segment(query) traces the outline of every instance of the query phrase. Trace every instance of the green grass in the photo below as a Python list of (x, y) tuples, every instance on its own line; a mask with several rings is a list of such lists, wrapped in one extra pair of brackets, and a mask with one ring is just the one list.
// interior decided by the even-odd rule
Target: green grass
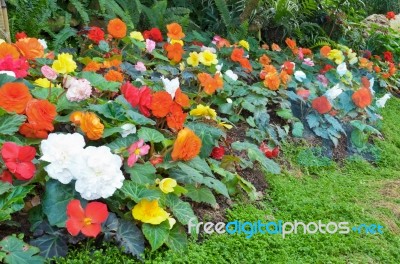
[[(168, 251), (146, 252), (145, 260), (149, 263), (400, 263), (400, 149), (400, 133), (398, 133), (400, 106), (399, 100), (392, 99), (383, 112), (384, 120), (382, 128), (386, 140), (375, 142), (380, 150), (380, 159), (373, 165), (359, 158), (349, 158), (340, 169), (337, 165), (322, 160), (320, 167), (305, 171), (303, 167), (297, 164), (299, 155), (307, 149), (288, 145), (284, 152), (285, 158), (291, 162), (291, 169), (280, 175), (268, 175), (267, 178), (270, 188), (264, 201), (257, 204), (238, 204), (228, 212), (227, 220), (255, 221), (259, 219), (265, 222), (278, 220), (311, 222), (320, 220), (324, 222), (333, 221), (337, 222), (346, 221), (353, 225), (364, 223), (371, 224), (380, 224), (384, 226), (384, 234), (378, 235), (351, 233), (346, 235), (338, 234), (306, 234), (289, 235), (284, 239), (279, 235), (256, 235), (249, 240), (242, 235), (212, 235), (200, 243), (192, 241), (187, 251), (183, 253)], [(70, 263), (78, 263), (87, 253), (75, 250), (68, 258)], [(113, 263), (102, 259), (99, 263)]]

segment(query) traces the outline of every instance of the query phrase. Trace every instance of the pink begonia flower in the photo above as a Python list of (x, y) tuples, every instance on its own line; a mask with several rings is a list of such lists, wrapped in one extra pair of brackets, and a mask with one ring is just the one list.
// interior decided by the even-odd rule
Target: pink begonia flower
[(311, 67), (315, 66), (314, 62), (309, 58), (305, 58), (307, 59), (304, 59), (303, 64), (307, 65)]
[(155, 49), (156, 43), (155, 41), (154, 43), (154, 41), (150, 39), (146, 39), (146, 49), (148, 53), (150, 53)]
[(44, 76), (45, 77), (50, 80), (55, 80), (57, 78), (57, 74), (56, 71), (53, 70), (50, 66), (46, 65), (45, 65), (41, 67), (41, 71)]
[(299, 47), (298, 52), (298, 58), (299, 60), (303, 60), (304, 59), (304, 55), (301, 47), (300, 49)]
[(321, 82), (324, 87), (327, 87), (329, 82), (329, 81), (325, 75), (321, 74), (320, 73), (317, 77), (317, 80)]
[(218, 36), (220, 35), (215, 35), (213, 38), (213, 39), (212, 43), (215, 44), (223, 39), (221, 38), (223, 37)]
[(138, 71), (142, 72), (146, 71), (146, 67), (145, 67), (144, 63), (139, 61), (139, 63), (138, 61), (135, 65), (135, 69)]
[(134, 143), (130, 146), (128, 150), (129, 154), (128, 162), (128, 166), (131, 167), (136, 163), (139, 158), (140, 157), (148, 154), (150, 147), (149, 145), (144, 145), (144, 141), (145, 140), (141, 139), (140, 140)]
[(65, 76), (64, 78), (64, 82), (63, 83), (65, 88), (68, 89), (66, 95), (67, 99), (72, 102), (76, 101), (77, 102), (84, 100), (89, 98), (92, 92), (92, 88), (91, 84), (88, 80), (84, 79), (78, 79), (74, 77), (69, 76)]

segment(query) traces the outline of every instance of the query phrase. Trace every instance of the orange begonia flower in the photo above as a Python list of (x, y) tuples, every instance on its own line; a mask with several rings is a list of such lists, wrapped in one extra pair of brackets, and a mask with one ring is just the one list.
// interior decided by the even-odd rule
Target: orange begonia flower
[(203, 88), (206, 93), (210, 95), (214, 93), (217, 89), (219, 89), (223, 87), (223, 81), (219, 73), (215, 74), (214, 77), (206, 73), (199, 73), (197, 76), (200, 82), (200, 84)]
[(40, 100), (34, 99), (29, 101), (26, 107), (26, 113), (29, 123), (35, 126), (36, 129), (40, 130), (53, 131), (54, 127), (52, 123), (57, 115), (56, 106), (46, 100)]
[(259, 58), (259, 62), (263, 65), (266, 66), (264, 65), (269, 65), (271, 63), (271, 59), (266, 55), (264, 54)]
[(302, 48), (302, 51), (303, 55), (312, 55), (312, 53), (311, 49), (306, 48)]
[(329, 112), (332, 108), (332, 106), (329, 101), (325, 96), (321, 96), (316, 98), (312, 101), (312, 108), (316, 110), (319, 114), (325, 114)]
[(109, 81), (122, 82), (124, 79), (123, 74), (115, 70), (110, 70), (104, 75), (105, 79)]
[(96, 114), (92, 112), (87, 112), (82, 114), (80, 121), (80, 127), (81, 129), (86, 135), (90, 140), (96, 140), (101, 138), (103, 134), (104, 128), (104, 126)]
[(270, 73), (265, 76), (264, 85), (266, 87), (269, 89), (274, 91), (279, 89), (279, 88), (281, 81), (277, 73)]
[(48, 136), (48, 132), (47, 130), (39, 129), (38, 128), (37, 124), (25, 123), (21, 125), (19, 129), (19, 133), (23, 135), (27, 138), (46, 139)]
[(252, 67), (249, 60), (246, 58), (242, 58), (239, 62), (243, 68), (244, 68), (246, 72), (250, 72), (252, 71)]
[(281, 80), (284, 85), (287, 85), (290, 80), (291, 80), (291, 76), (285, 71), (281, 71), (280, 75), (279, 76)]
[(166, 117), (168, 127), (173, 130), (178, 131), (182, 129), (187, 116), (187, 113), (184, 113), (180, 105), (176, 103), (172, 103), (174, 104), (170, 107), (170, 112), (167, 116), (167, 119)]
[(329, 53), (330, 53), (331, 49), (331, 47), (327, 46), (323, 46), (320, 50), (320, 55), (323, 57), (327, 58)]
[(4, 42), (0, 44), (0, 59), (2, 59), (9, 55), (10, 56), (14, 59), (18, 59), (20, 56), (20, 55), (17, 49), (12, 45), (5, 42)]
[(120, 19), (118, 18), (116, 18), (109, 21), (107, 28), (108, 33), (115, 38), (120, 39), (125, 37), (127, 32), (127, 27), (125, 23)]
[(380, 73), (381, 72), (381, 68), (380, 67), (376, 65), (375, 67), (374, 65), (374, 70), (376, 73)]
[(278, 72), (277, 71), (276, 68), (272, 65), (268, 65), (264, 66), (264, 67), (263, 71), (267, 73), (267, 74), (272, 73), (274, 74)]
[(44, 48), (36, 38), (24, 38), (19, 40), (15, 43), (15, 44), (22, 56), (29, 60), (35, 59), (36, 58), (40, 58), (44, 56)]
[(293, 50), (296, 48), (296, 41), (293, 40), (289, 38), (286, 38), (285, 42), (290, 49)]
[(275, 51), (281, 51), (281, 50), (280, 46), (274, 43), (273, 43), (271, 47), (272, 50)]
[(117, 69), (118, 70), (120, 70), (120, 67), (121, 63), (122, 63), (120, 59), (115, 59), (115, 58), (113, 59), (104, 61), (102, 65), (103, 68), (109, 68), (113, 67)]
[(102, 64), (99, 63), (94, 61), (92, 61), (88, 63), (83, 70), (83, 71), (87, 71), (96, 72), (100, 70), (102, 65)]
[(83, 115), (83, 112), (77, 111), (75, 112), (73, 112), (70, 116), (70, 121), (76, 125), (79, 126)]
[(368, 71), (372, 71), (373, 66), (373, 62), (372, 62), (365, 58), (360, 58), (359, 61), (360, 68), (364, 68), (368, 70)]
[(168, 92), (164, 91), (159, 91), (155, 93), (154, 93), (152, 97), (152, 100), (150, 109), (151, 109), (154, 116), (161, 118), (166, 116), (170, 111), (170, 109), (173, 103), (173, 101), (171, 96)]
[(367, 77), (363, 76), (361, 79), (362, 87), (367, 88), (369, 89), (370, 85), (370, 82)]
[(354, 103), (357, 107), (362, 108), (369, 106), (372, 102), (372, 95), (369, 89), (364, 87), (353, 93), (352, 98), (352, 99)]
[(0, 87), (0, 107), (9, 112), (16, 112), (17, 114), (21, 114), (25, 112), (26, 107), (28, 103), (32, 98), (29, 89), (25, 84), (21, 83), (7, 83)]
[(173, 149), (171, 156), (174, 161), (179, 160), (188, 161), (196, 157), (200, 152), (201, 147), (202, 143), (200, 138), (191, 130), (188, 128), (183, 128), (178, 134), (176, 141), (174, 142)]
[(180, 88), (178, 88), (175, 94), (175, 102), (181, 106), (182, 107), (186, 108), (190, 106), (190, 100), (188, 96), (182, 92)]
[(177, 23), (171, 23), (166, 26), (168, 31), (167, 35), (170, 39), (179, 40), (185, 37), (185, 35), (182, 31), (182, 27)]
[(234, 49), (231, 54), (231, 60), (235, 62), (239, 62), (244, 56), (244, 49), (240, 48), (234, 48)]
[(216, 45), (218, 48), (227, 47), (229, 48), (231, 45), (229, 41), (227, 39), (221, 38), (217, 43)]
[(178, 63), (182, 60), (182, 56), (184, 52), (182, 45), (178, 44), (180, 43), (175, 43), (173, 44), (166, 44), (164, 47), (167, 52), (167, 55), (168, 59), (172, 60), (173, 62)]

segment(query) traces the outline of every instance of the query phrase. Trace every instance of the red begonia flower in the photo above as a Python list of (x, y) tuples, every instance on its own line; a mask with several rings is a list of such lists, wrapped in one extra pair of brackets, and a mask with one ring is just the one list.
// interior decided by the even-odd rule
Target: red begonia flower
[(6, 166), (11, 173), (13, 173), (18, 180), (27, 180), (31, 179), (34, 175), (36, 170), (35, 166), (32, 162), (36, 154), (36, 148), (29, 146), (20, 146), (12, 142), (5, 142), (1, 150), (1, 156), (4, 161)]

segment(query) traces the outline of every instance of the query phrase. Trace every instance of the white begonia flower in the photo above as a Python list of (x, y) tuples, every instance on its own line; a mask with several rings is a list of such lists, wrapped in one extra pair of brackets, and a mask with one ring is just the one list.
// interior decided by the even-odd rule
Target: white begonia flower
[(370, 82), (370, 87), (369, 88), (371, 92), (372, 95), (376, 94), (375, 93), (374, 88), (373, 90), (374, 82), (375, 82), (374, 78), (372, 78), (368, 81)]
[(15, 73), (12, 71), (0, 71), (0, 74), (5, 74), (12, 77), (16, 77)]
[(215, 66), (217, 73), (221, 72), (222, 66), (223, 68), (223, 63)]
[(96, 147), (90, 146), (85, 148), (83, 152), (76, 156), (73, 166), (71, 168), (73, 174), (76, 178), (75, 189), (85, 200), (93, 200), (101, 198), (107, 198), (113, 195), (116, 190), (122, 187), (124, 179), (124, 176), (120, 168), (122, 165), (122, 160), (118, 155), (112, 154), (110, 148), (104, 146)]
[(44, 49), (46, 50), (48, 48), (46, 40), (42, 39), (38, 39), (38, 41), (41, 45), (43, 48)]
[(300, 82), (302, 82), (307, 79), (306, 74), (302, 71), (296, 71), (294, 74), (296, 80)]
[(385, 106), (385, 105), (388, 100), (389, 99), (391, 98), (391, 94), (390, 93), (386, 93), (383, 97), (379, 98), (376, 102), (376, 106), (380, 108), (386, 107)]
[(215, 54), (216, 53), (216, 49), (212, 47), (210, 47), (202, 46), (201, 49), (201, 51), (209, 51)]
[(40, 147), (43, 156), (39, 159), (51, 163), (44, 168), (50, 177), (59, 181), (64, 184), (68, 184), (71, 180), (75, 178), (71, 170), (74, 165), (74, 159), (80, 156), (83, 151), (85, 144), (84, 138), (81, 134), (77, 133), (71, 134), (62, 134), (50, 133), (48, 138), (42, 141)]
[(228, 98), (226, 99), (227, 103), (232, 104), (233, 102), (231, 98)]
[(179, 78), (177, 77), (171, 80), (167, 79), (168, 78), (161, 77), (161, 79), (164, 85), (165, 90), (171, 95), (172, 99), (174, 99), (175, 95), (176, 92), (180, 85), (179, 82)]
[(336, 84), (335, 86), (330, 89), (326, 91), (325, 95), (328, 99), (333, 100), (339, 96), (343, 91), (343, 89), (339, 88), (339, 84)]
[(231, 70), (227, 70), (225, 73), (225, 75), (229, 77), (231, 79), (235, 81), (238, 79), (238, 75), (236, 74)]
[(92, 92), (92, 88), (91, 84), (88, 80), (84, 79), (77, 79), (73, 77), (68, 76), (66, 80), (64, 82), (64, 87), (68, 89), (66, 94), (66, 98), (70, 101), (73, 102), (77, 102), (88, 99), (90, 96)]
[(345, 62), (342, 63), (337, 66), (337, 72), (341, 77), (346, 74), (348, 70), (347, 71), (347, 66)]
[(120, 133), (123, 138), (124, 138), (131, 134), (135, 134), (136, 132), (136, 126), (133, 124), (128, 124), (130, 123), (126, 124), (125, 124), (121, 126), (122, 131)]

